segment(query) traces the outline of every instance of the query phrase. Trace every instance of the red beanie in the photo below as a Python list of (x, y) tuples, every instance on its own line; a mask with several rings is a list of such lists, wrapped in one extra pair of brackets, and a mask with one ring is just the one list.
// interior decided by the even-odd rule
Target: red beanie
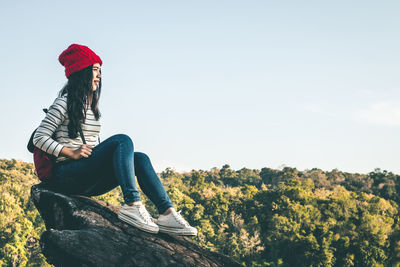
[(102, 66), (102, 61), (99, 56), (94, 53), (91, 49), (86, 46), (82, 45), (75, 44), (71, 44), (68, 48), (61, 53), (59, 57), (59, 61), (65, 68), (65, 74), (67, 78), (73, 73), (81, 70), (93, 64), (98, 63)]

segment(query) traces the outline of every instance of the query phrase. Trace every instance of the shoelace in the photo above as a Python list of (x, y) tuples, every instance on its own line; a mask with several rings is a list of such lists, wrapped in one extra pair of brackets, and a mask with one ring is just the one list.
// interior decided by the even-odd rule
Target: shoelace
[(146, 222), (152, 222), (151, 216), (148, 212), (144, 205), (142, 204), (143, 205), (139, 205), (138, 209), (139, 213)]
[(179, 223), (185, 226), (190, 226), (190, 224), (184, 219), (183, 218), (180, 213), (181, 213), (181, 210), (177, 211), (179, 212), (172, 212), (172, 213), (176, 219)]

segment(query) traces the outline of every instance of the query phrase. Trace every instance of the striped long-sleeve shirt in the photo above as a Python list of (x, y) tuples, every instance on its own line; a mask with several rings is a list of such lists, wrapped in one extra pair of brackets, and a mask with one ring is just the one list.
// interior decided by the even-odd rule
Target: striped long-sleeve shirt
[[(67, 95), (57, 97), (51, 106), (50, 106), (46, 115), (37, 129), (33, 138), (33, 142), (35, 146), (44, 151), (55, 156), (57, 162), (63, 161), (70, 158), (61, 155), (60, 152), (64, 146), (68, 147), (74, 150), (80, 147), (83, 143), (83, 142), (79, 133), (77, 138), (71, 139), (68, 135), (68, 124), (69, 122), (67, 110)], [(99, 134), (101, 127), (100, 120), (96, 120), (92, 111), (88, 105), (86, 115), (86, 119), (84, 123), (82, 123), (82, 130), (87, 144), (93, 146), (93, 147), (99, 144)], [(52, 138), (54, 133), (54, 139)]]

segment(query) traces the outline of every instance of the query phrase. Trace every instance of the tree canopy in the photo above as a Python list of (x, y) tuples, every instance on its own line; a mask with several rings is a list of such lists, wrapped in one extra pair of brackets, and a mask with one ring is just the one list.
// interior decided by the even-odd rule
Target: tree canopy
[[(279, 170), (265, 167), (260, 170), (246, 169), (234, 170), (226, 163), (222, 168), (213, 168), (209, 170), (195, 170), (185, 173), (179, 173), (170, 168), (165, 169), (159, 176), (176, 208), (194, 226), (198, 228), (198, 236), (192, 238), (200, 245), (211, 250), (220, 252), (234, 258), (246, 266), (400, 266), (400, 228), (399, 224), (400, 184), (400, 176), (385, 170), (377, 169), (367, 174), (348, 173), (337, 170), (325, 171), (316, 168), (302, 171), (287, 166)], [(48, 265), (40, 250), (38, 240), (44, 229), (44, 224), (29, 197), (30, 187), (39, 182), (34, 173), (32, 164), (14, 160), (0, 160), (0, 266)], [(115, 204), (122, 204), (122, 193), (119, 187), (106, 194), (94, 198)], [(156, 208), (143, 193), (142, 198), (153, 217), (158, 217)]]

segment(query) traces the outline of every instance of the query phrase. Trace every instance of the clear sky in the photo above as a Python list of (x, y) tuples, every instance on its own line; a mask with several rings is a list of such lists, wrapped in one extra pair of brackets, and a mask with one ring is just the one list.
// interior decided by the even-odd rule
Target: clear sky
[(136, 151), (148, 153), (157, 172), (170, 166), (177, 171), (203, 170), (228, 164), (234, 169), (290, 166), (303, 170), (316, 167), (325, 170), (337, 168), (342, 171), (366, 173), (378, 168), (400, 173), (399, 157), (400, 139), (400, 1), (137, 1), (7, 1), (0, 1), (0, 128), (0, 158), (17, 159), (32, 162), (32, 155), (25, 148), (30, 135), (44, 117), (43, 109), (51, 104), (66, 81), (63, 68), (58, 61), (58, 55), (72, 43), (87, 45), (102, 58), (103, 87), (99, 106), (102, 114), (102, 141), (116, 133), (125, 133), (132, 138)]

